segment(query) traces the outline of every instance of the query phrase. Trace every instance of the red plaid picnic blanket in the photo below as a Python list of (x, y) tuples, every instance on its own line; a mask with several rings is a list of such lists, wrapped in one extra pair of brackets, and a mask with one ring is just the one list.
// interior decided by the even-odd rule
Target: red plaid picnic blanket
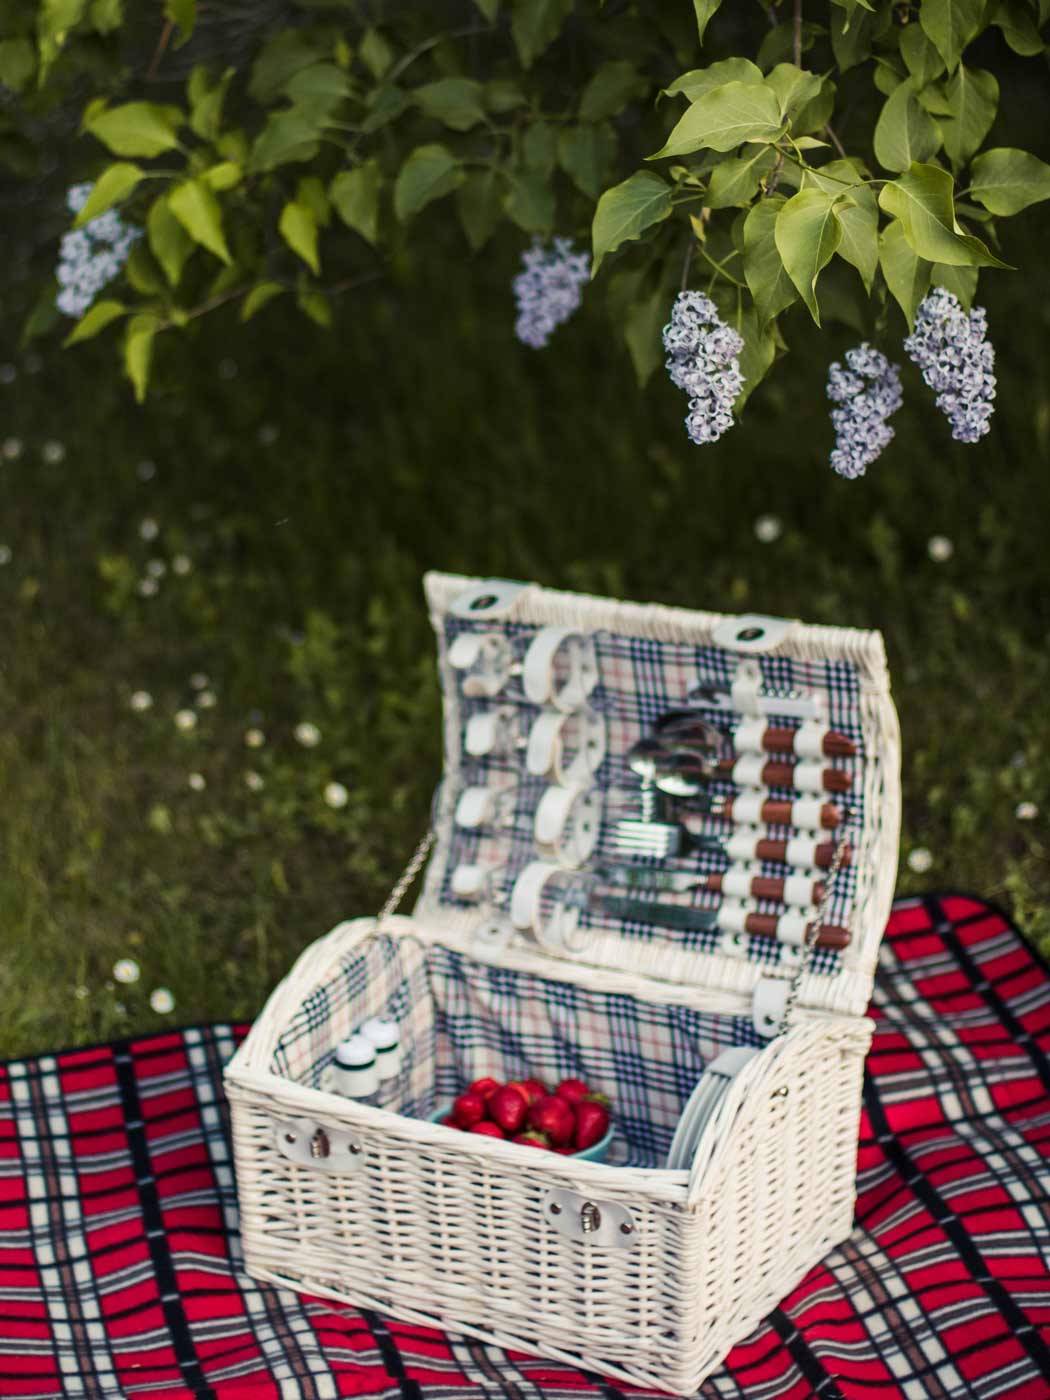
[[(614, 1400), (648, 1393), (555, 1364), (258, 1284), (243, 1272), (221, 1070), (243, 1032), (221, 1025), (164, 1033), (9, 1064), (0, 1074), (0, 1396), (236, 1400), (333, 1400), (347, 1396), (432, 1400), (461, 1395), (487, 1400), (553, 1400), (587, 1391)], [(857, 1222), (850, 1240), (827, 1256), (700, 1389), (704, 1400), (836, 1400), (938, 1397), (1050, 1397), (1050, 972), (1003, 915), (973, 897), (929, 897), (898, 901), (889, 926), (872, 1007), (879, 1023), (868, 1065), (860, 1140)]]

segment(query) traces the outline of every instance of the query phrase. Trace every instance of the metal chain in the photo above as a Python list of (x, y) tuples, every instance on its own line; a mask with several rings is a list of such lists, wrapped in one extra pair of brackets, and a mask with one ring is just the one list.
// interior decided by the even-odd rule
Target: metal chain
[(377, 930), (382, 928), (388, 918), (394, 913), (425, 861), (435, 839), (434, 830), (429, 830), (419, 842), (411, 858), (393, 887), (378, 915), (376, 924)]
[(807, 927), (803, 942), (803, 954), (790, 984), (777, 1034), (782, 1034), (787, 1030), (790, 1017), (799, 996), (802, 981), (815, 955), (820, 931), (826, 921), (832, 899), (835, 880), (843, 865), (848, 847), (846, 836), (846, 821), (837, 844), (825, 883), (824, 892), (812, 924)]

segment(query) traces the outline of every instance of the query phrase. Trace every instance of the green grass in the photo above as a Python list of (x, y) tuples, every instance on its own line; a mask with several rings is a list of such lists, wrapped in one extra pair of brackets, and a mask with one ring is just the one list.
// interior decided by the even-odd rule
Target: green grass
[[(991, 436), (972, 449), (956, 445), (911, 368), (893, 445), (862, 482), (840, 482), (828, 469), (829, 428), (822, 388), (828, 362), (859, 337), (792, 324), (792, 355), (754, 396), (743, 422), (715, 448), (692, 449), (683, 435), (683, 397), (662, 381), (640, 396), (597, 311), (570, 323), (542, 354), (513, 342), (505, 260), (454, 266), (436, 261), (346, 304), (329, 338), (277, 309), (246, 330), (221, 317), (185, 346), (164, 351), (158, 399), (136, 411), (103, 346), (47, 354), (39, 371), (12, 349), (18, 379), (0, 390), (4, 435), (21, 439), (22, 456), (0, 462), (4, 507), (0, 536), (14, 556), (0, 571), (0, 928), (0, 1053), (13, 1054), (168, 1024), (252, 1015), (298, 951), (340, 918), (375, 909), (422, 832), (440, 766), (439, 699), (419, 576), (429, 567), (512, 576), (618, 596), (882, 628), (905, 738), (903, 851), (928, 846), (934, 866), (920, 877), (902, 865), (901, 890), (954, 886), (1007, 904), (1033, 940), (1049, 951), (1050, 585), (1050, 291), (1045, 273), (986, 274), (983, 291), (999, 356), (1000, 401)], [(177, 731), (172, 715), (193, 700), (191, 674), (206, 672), (218, 699), (190, 735)], [(152, 599), (135, 591), (148, 559), (190, 556), (192, 572), (164, 578)], [(1039, 211), (1019, 223), (1011, 260), (1038, 269)], [(142, 965), (135, 987), (112, 986), (112, 964), (127, 955)], [(784, 521), (776, 543), (758, 543), (753, 521), (768, 512)], [(177, 997), (170, 1017), (149, 1011), (148, 991), (163, 984)], [(291, 735), (303, 718), (322, 729), (322, 744), (307, 751)], [(349, 787), (349, 805), (332, 811), (321, 796), (331, 779)], [(926, 541), (940, 533), (955, 544), (950, 562), (931, 562)], [(256, 751), (243, 742), (255, 710), (268, 742)], [(127, 700), (137, 688), (153, 694), (153, 709), (134, 714)], [(1042, 807), (1035, 822), (1014, 816), (1022, 800)], [(156, 542), (139, 537), (145, 517), (160, 524)], [(47, 441), (65, 445), (63, 461), (45, 459)], [(266, 782), (256, 793), (244, 786), (248, 769)], [(157, 475), (142, 482), (138, 465), (149, 458)]]

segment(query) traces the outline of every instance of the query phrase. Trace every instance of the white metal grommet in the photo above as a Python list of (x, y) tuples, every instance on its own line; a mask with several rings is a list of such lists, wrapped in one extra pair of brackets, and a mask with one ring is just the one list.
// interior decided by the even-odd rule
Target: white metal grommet
[(507, 616), (521, 595), (530, 585), (517, 581), (501, 579), (489, 579), (473, 585), (457, 596), (449, 607), (449, 614), (464, 619), (487, 619)]
[(715, 644), (728, 650), (744, 653), (763, 653), (773, 650), (783, 642), (799, 625), (796, 620), (756, 614), (746, 614), (734, 617), (726, 617), (716, 626), (712, 634), (712, 639)]

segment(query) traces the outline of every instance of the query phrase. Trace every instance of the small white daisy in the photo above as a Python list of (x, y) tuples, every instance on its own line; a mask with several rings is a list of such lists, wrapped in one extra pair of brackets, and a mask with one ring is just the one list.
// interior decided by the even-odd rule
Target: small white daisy
[(225, 358), (219, 362), (218, 370), (219, 376), (225, 380), (231, 380), (237, 376), (238, 368), (236, 361), (230, 358)]
[(12, 550), (8, 545), (4, 544), (0, 546), (0, 566), (5, 566), (11, 562), (12, 556)]
[(188, 775), (187, 782), (189, 787), (194, 791), (203, 791), (207, 786), (205, 776), (198, 772), (193, 772)]
[(1033, 821), (1039, 816), (1039, 808), (1034, 802), (1028, 801), (1022, 801), (1015, 807), (1015, 816), (1018, 820), (1025, 821)]
[(175, 1006), (175, 999), (171, 991), (163, 986), (153, 990), (150, 995), (149, 1002), (151, 1008), (156, 1014), (166, 1015), (171, 1013)]
[(49, 440), (42, 446), (42, 455), (45, 462), (51, 465), (57, 465), (65, 459), (66, 449), (62, 443), (56, 440)]
[(754, 533), (759, 542), (766, 543), (773, 543), (782, 535), (783, 525), (779, 517), (771, 514), (763, 514), (754, 521)]
[(186, 576), (192, 569), (192, 562), (188, 555), (179, 553), (172, 558), (172, 569), (175, 574), (179, 576)]
[(244, 738), (245, 745), (251, 748), (256, 749), (264, 746), (266, 739), (265, 735), (261, 729), (253, 727), (248, 729), (245, 733)]
[(156, 520), (151, 517), (146, 517), (140, 522), (139, 529), (139, 534), (141, 539), (147, 542), (156, 539), (159, 533), (159, 526)]
[(934, 562), (941, 563), (946, 562), (952, 558), (954, 551), (954, 546), (951, 540), (943, 535), (934, 535), (928, 540), (927, 551), (930, 559)]
[(83, 1000), (87, 998), (89, 994), (89, 988), (83, 984), (77, 984), (73, 989), (73, 997), (79, 1000)]
[(163, 559), (157, 558), (153, 558), (148, 561), (146, 565), (146, 571), (149, 576), (156, 579), (162, 578), (167, 572), (167, 563)]
[(304, 747), (311, 748), (315, 747), (320, 743), (322, 735), (320, 729), (311, 722), (305, 721), (296, 725), (294, 732), (296, 740)]
[(198, 720), (197, 714), (193, 710), (187, 709), (181, 709), (174, 714), (174, 722), (177, 729), (184, 732), (192, 731), (196, 727)]
[(332, 781), (326, 785), (323, 796), (325, 803), (334, 809), (345, 807), (349, 799), (348, 789), (341, 783)]
[(933, 864), (933, 856), (927, 847), (916, 847), (908, 854), (907, 863), (910, 869), (916, 873), (925, 873), (930, 870)]
[(153, 698), (150, 692), (143, 690), (138, 690), (133, 692), (130, 698), (129, 703), (130, 708), (136, 712), (144, 712), (150, 709), (153, 704)]
[(142, 460), (137, 467), (137, 475), (140, 480), (144, 482), (151, 480), (155, 477), (157, 469), (155, 463), (151, 460)]
[(17, 376), (17, 370), (13, 364), (6, 364), (0, 365), (0, 383), (8, 385), (14, 382)]
[(264, 779), (260, 774), (254, 771), (247, 771), (244, 776), (244, 781), (247, 788), (251, 791), (256, 792), (262, 789), (264, 785)]
[(217, 703), (217, 698), (214, 692), (210, 690), (202, 690), (197, 694), (196, 701), (198, 708), (203, 709), (210, 709), (215, 707)]
[(22, 440), (15, 436), (9, 436), (4, 440), (2, 448), (3, 456), (8, 460), (16, 460), (21, 457), (23, 450), (23, 444)]
[(195, 690), (203, 690), (207, 688), (209, 684), (209, 678), (205, 673), (197, 672), (190, 677), (190, 685)]
[(158, 592), (159, 585), (155, 579), (150, 577), (145, 577), (138, 582), (137, 589), (138, 593), (144, 597), (150, 597), (155, 596)]
[(113, 964), (112, 975), (115, 981), (122, 984), (132, 984), (138, 981), (140, 976), (140, 966), (136, 960), (129, 958), (120, 958)]
[(267, 423), (260, 426), (257, 436), (260, 444), (265, 446), (272, 445), (279, 438), (279, 429), (276, 425)]

